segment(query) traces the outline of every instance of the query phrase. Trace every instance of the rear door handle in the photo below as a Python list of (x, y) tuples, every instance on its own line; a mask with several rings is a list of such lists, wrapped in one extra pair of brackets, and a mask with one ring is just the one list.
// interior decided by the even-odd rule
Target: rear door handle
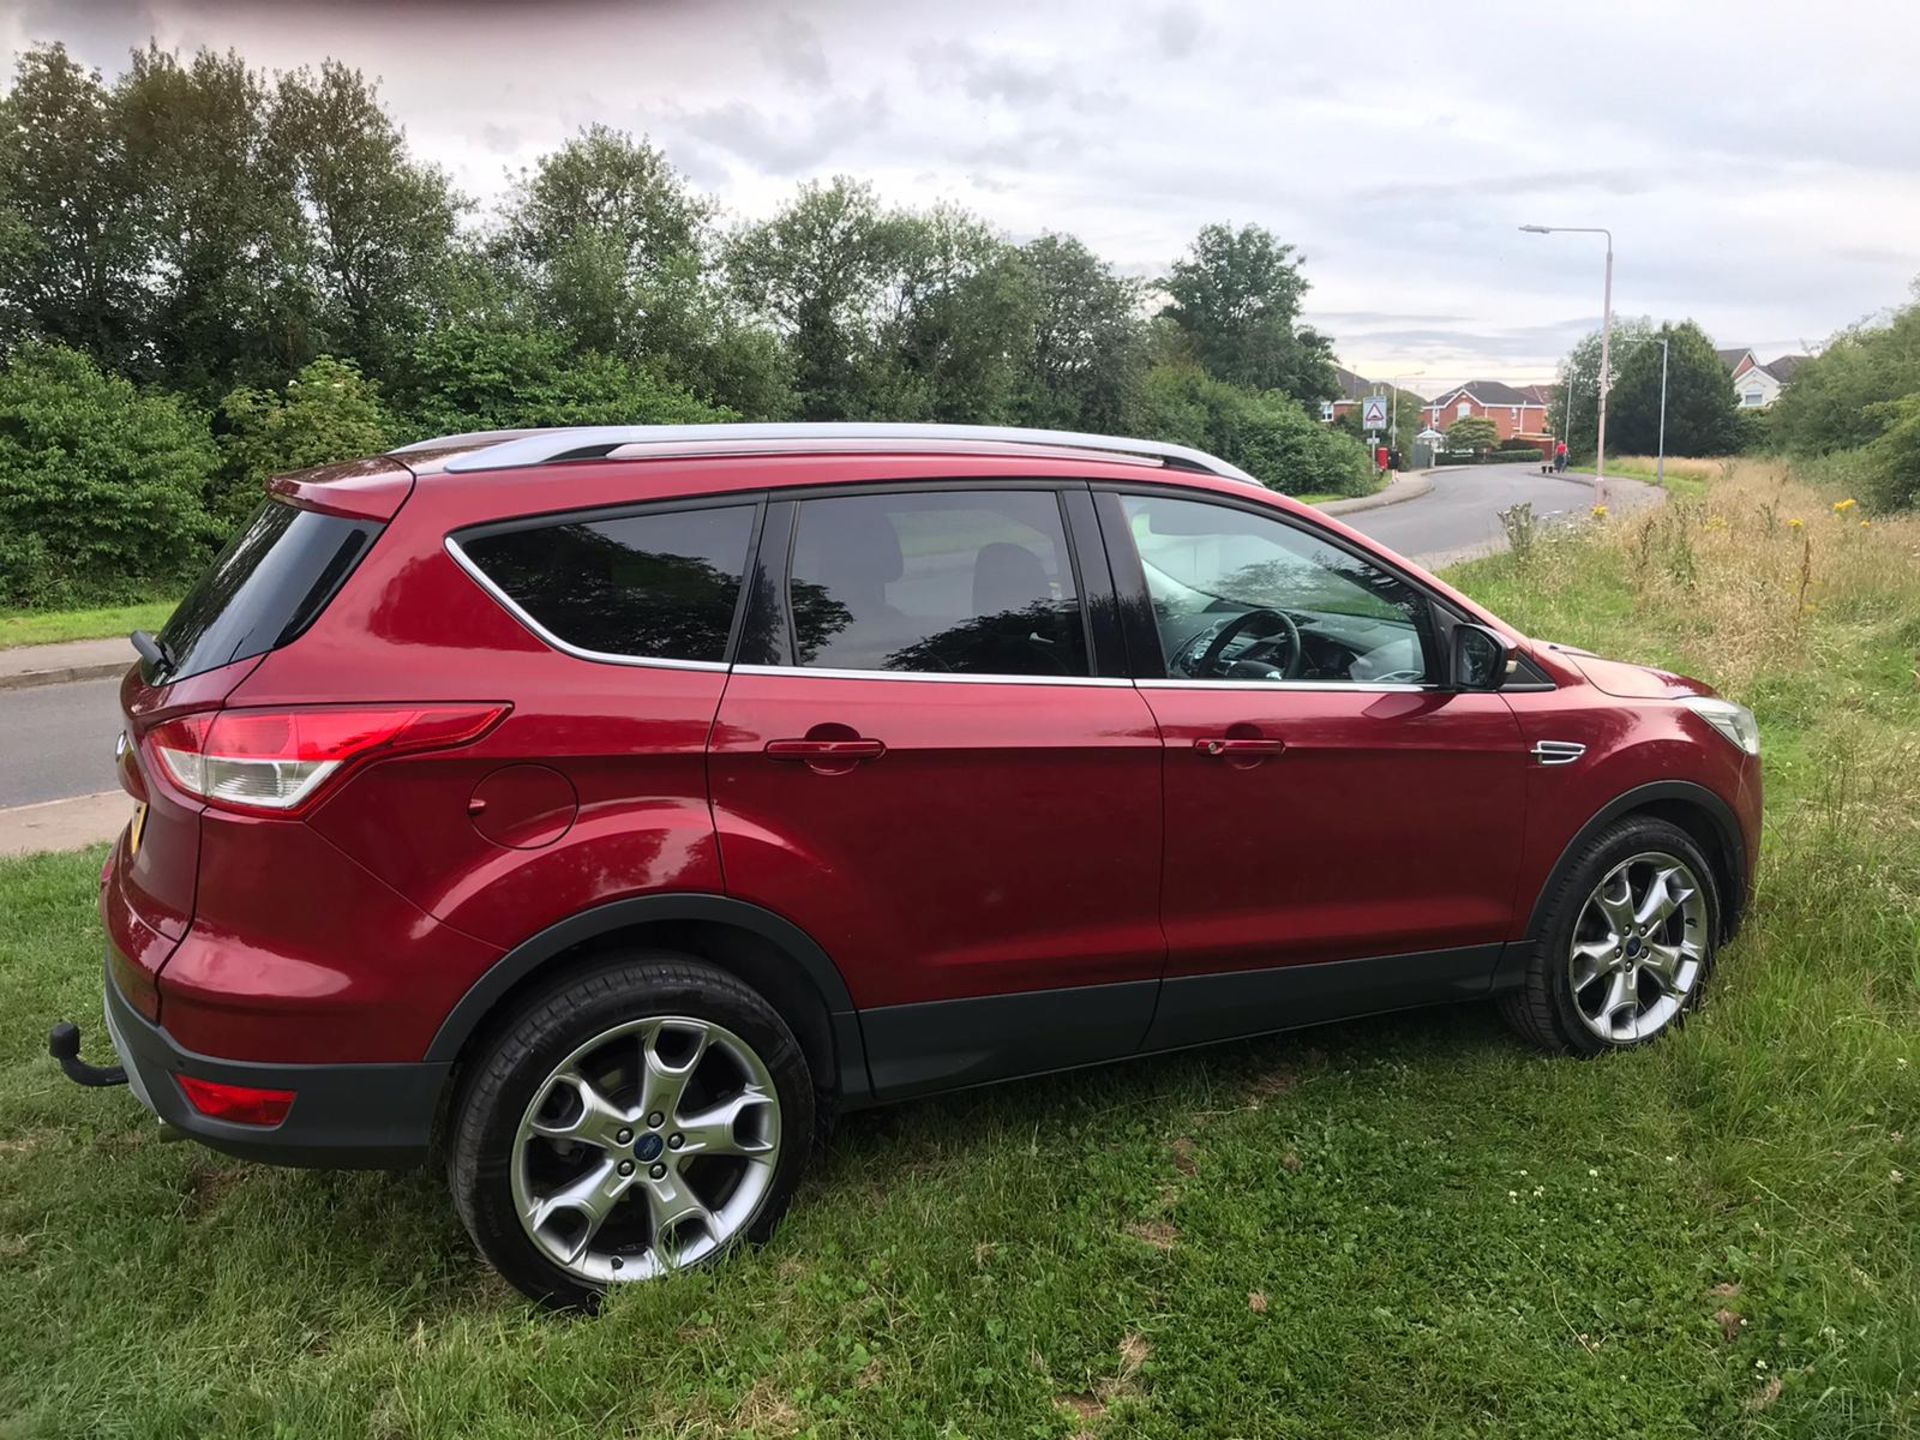
[(1275, 738), (1200, 737), (1194, 741), (1195, 749), (1206, 755), (1216, 757), (1255, 756), (1278, 755), (1286, 749), (1286, 741)]
[(811, 762), (826, 761), (854, 761), (880, 757), (887, 749), (882, 741), (868, 738), (846, 739), (799, 739), (776, 739), (766, 743), (765, 752), (770, 759)]

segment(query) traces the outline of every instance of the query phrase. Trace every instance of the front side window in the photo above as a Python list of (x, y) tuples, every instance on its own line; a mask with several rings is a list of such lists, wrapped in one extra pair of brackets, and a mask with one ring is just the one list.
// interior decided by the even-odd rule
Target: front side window
[(1090, 673), (1085, 629), (1057, 497), (1052, 491), (998, 491), (863, 495), (801, 501), (795, 517), (789, 600), (796, 663), (804, 667), (962, 675), (1081, 676)]
[(1170, 678), (1185, 680), (1300, 680), (1362, 684), (1430, 684), (1425, 637), (1429, 621), (1426, 599), (1405, 581), (1353, 554), (1288, 524), (1228, 506), (1159, 496), (1123, 496), (1119, 499), (1140, 558)]
[(460, 541), (467, 557), (535, 624), (566, 645), (597, 654), (640, 659), (723, 662), (753, 530), (755, 506), (735, 505), (543, 525), (474, 536)]
[(1463, 400), (1456, 405), (1456, 417), (1460, 419), (1472, 418), (1472, 402)]

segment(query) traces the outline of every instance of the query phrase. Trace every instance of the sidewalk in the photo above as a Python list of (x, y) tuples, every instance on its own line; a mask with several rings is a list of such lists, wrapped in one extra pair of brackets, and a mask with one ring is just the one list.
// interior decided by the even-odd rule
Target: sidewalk
[(0, 690), (118, 676), (137, 658), (128, 640), (120, 638), (0, 648)]
[(1400, 474), (1382, 490), (1370, 495), (1320, 503), (1314, 507), (1330, 515), (1344, 515), (1419, 499), (1433, 489), (1432, 471), (1409, 471)]
[(121, 789), (0, 810), (0, 858), (50, 851), (70, 851), (113, 840), (126, 824), (133, 808), (132, 799)]

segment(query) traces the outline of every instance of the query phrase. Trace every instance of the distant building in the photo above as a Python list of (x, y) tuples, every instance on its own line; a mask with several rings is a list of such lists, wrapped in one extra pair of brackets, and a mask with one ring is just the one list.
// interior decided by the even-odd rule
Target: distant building
[(1390, 386), (1377, 384), (1335, 363), (1334, 369), (1340, 389), (1336, 398), (1321, 402), (1321, 419), (1331, 424), (1357, 408), (1364, 398), (1381, 390), (1390, 390)]
[(1454, 388), (1436, 397), (1423, 412), (1431, 428), (1445, 432), (1459, 419), (1482, 418), (1494, 422), (1500, 441), (1516, 438), (1538, 441), (1547, 441), (1548, 387), (1538, 384), (1514, 385), (1499, 381), (1477, 380)]
[(1787, 354), (1763, 365), (1750, 348), (1733, 347), (1716, 350), (1729, 373), (1739, 405), (1742, 409), (1767, 409), (1774, 403), (1789, 380), (1811, 357), (1801, 354)]

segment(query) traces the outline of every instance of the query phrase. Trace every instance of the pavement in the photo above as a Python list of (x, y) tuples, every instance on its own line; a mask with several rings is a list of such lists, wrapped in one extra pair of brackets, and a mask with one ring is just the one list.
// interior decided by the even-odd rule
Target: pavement
[[(124, 639), (0, 650), (0, 735), (7, 737), (0, 761), (0, 855), (73, 848), (113, 838), (125, 822), (131, 802), (117, 786), (112, 747), (120, 726), (117, 695), (120, 676), (134, 657)], [(1587, 514), (1595, 501), (1591, 477), (1542, 475), (1534, 464), (1447, 468), (1406, 474), (1377, 494), (1319, 507), (1430, 570), (1505, 547), (1498, 511), (1526, 501), (1547, 524), (1570, 522)], [(1608, 506), (1620, 511), (1660, 502), (1664, 492), (1639, 482), (1609, 478)]]

